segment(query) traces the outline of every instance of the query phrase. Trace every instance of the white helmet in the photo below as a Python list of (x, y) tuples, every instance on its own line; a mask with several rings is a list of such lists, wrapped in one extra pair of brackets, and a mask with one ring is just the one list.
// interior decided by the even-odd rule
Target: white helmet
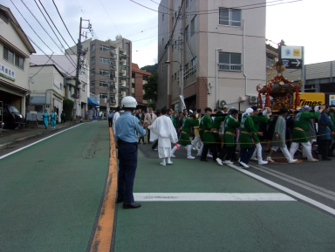
[(134, 108), (134, 110), (137, 106), (138, 105), (136, 99), (134, 97), (130, 96), (127, 96), (123, 98), (121, 102), (121, 107), (124, 108)]

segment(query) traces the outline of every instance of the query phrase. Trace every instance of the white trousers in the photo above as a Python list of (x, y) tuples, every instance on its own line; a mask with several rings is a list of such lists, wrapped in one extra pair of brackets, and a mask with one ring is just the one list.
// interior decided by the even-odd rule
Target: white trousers
[(273, 146), (272, 145), (271, 150), (275, 151), (275, 152), (280, 148), (283, 154), (288, 161), (292, 160), (293, 158), (290, 153), (289, 150), (288, 151), (286, 144), (285, 147)]
[[(301, 143), (303, 147), (303, 150), (306, 156), (307, 156), (307, 160), (311, 160), (313, 159), (312, 152), (312, 146), (310, 142), (305, 142)], [(294, 155), (298, 149), (300, 143), (296, 142), (292, 142), (290, 149), (290, 153), (292, 157), (293, 159), (294, 157)]]

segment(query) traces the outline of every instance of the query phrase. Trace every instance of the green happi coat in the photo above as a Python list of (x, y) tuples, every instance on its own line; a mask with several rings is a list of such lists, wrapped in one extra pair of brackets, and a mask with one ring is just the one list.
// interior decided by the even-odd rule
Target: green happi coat
[(217, 144), (221, 144), (222, 140), (221, 141), (221, 137), (219, 133), (220, 126), (222, 121), (224, 121), (225, 116), (216, 116), (213, 123), (213, 130), (217, 131), (215, 132), (213, 132), (214, 137)]
[(235, 136), (234, 136), (228, 133), (236, 134), (236, 127), (237, 129), (240, 125), (240, 122), (236, 120), (236, 119), (229, 115), (227, 116), (226, 117), (224, 123), (224, 144), (228, 147), (233, 147), (235, 144)]
[(184, 145), (182, 146), (190, 145), (191, 143), (189, 135), (190, 135), (191, 129), (191, 128), (195, 126), (199, 126), (199, 121), (196, 119), (188, 119), (190, 118), (186, 119), (182, 128), (182, 129), (179, 141), (178, 142), (179, 145)]
[(312, 119), (318, 119), (319, 115), (319, 112), (300, 112), (295, 116), (292, 134), (292, 142), (307, 142), (309, 141), (307, 135), (307, 133), (309, 129), (309, 120)]
[(333, 125), (329, 128), (333, 131), (335, 131), (335, 117), (333, 112), (330, 112), (329, 115), (333, 123)]
[(254, 125), (254, 123), (252, 119), (249, 115), (244, 115), (242, 118), (240, 128), (240, 135), (239, 140), (241, 149), (242, 148), (253, 148), (254, 145), (253, 144), (252, 137), (250, 136), (253, 136), (257, 134), (257, 130)]
[(205, 114), (202, 118), (200, 126), (201, 126), (202, 132), (202, 140), (204, 144), (211, 144), (215, 143), (215, 139), (213, 133), (211, 132), (206, 132), (204, 131), (212, 130), (213, 124), (213, 122), (211, 118), (208, 114)]
[[(256, 129), (258, 133), (259, 131), (259, 124), (262, 123), (268, 123), (268, 117), (266, 116), (260, 116), (256, 114), (255, 114), (252, 116), (251, 117), (254, 123), (255, 129)], [(260, 143), (260, 142), (259, 138), (257, 134), (253, 134), (253, 138), (255, 142), (256, 143)]]

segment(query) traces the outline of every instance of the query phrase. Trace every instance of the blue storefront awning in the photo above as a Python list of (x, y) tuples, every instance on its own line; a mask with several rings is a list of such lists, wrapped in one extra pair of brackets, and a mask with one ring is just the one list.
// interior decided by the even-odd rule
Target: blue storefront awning
[(100, 106), (99, 107), (101, 106), (95, 99), (88, 97), (88, 104), (96, 106)]

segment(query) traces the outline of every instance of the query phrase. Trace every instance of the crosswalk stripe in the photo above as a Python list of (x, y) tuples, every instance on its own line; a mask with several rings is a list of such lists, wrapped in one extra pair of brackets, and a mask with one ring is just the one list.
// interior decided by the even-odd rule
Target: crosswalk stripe
[(157, 201), (296, 201), (295, 199), (287, 195), (280, 193), (134, 193), (135, 200), (140, 202)]

